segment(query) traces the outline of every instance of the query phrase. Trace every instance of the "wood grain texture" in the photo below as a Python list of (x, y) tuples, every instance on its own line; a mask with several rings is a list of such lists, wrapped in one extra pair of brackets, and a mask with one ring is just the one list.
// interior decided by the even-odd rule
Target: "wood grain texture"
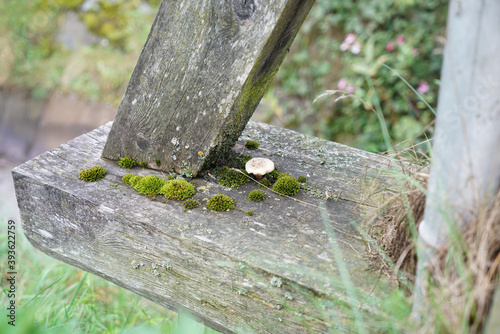
[[(372, 210), (382, 198), (368, 195), (375, 193), (382, 194), (391, 183), (382, 170), (390, 168), (389, 161), (379, 156), (316, 138), (261, 123), (250, 122), (234, 147), (234, 151), (272, 159), (280, 171), (308, 177), (309, 191), (301, 190), (296, 198), (315, 205), (325, 204), (328, 220), (324, 221), (318, 208), (288, 199), (264, 189), (267, 199), (258, 203), (247, 200), (248, 191), (259, 188), (254, 184), (245, 184), (239, 189), (228, 189), (208, 180), (195, 177), (196, 192), (195, 197), (201, 204), (199, 208), (184, 213), (180, 202), (157, 199), (152, 201), (121, 182), (122, 176), (130, 172), (137, 175), (162, 174), (157, 171), (137, 167), (131, 170), (122, 169), (115, 162), (99, 157), (112, 124), (105, 125), (15, 168), (13, 174), (24, 232), (33, 246), (55, 258), (100, 276), (175, 311), (187, 311), (207, 325), (224, 333), (310, 333), (325, 332), (339, 321), (349, 321), (340, 307), (345, 304), (345, 288), (341, 283), (332, 243), (338, 246), (355, 285), (363, 291), (370, 291), (378, 276), (370, 271), (363, 243), (357, 236), (355, 227), (361, 217)], [(236, 210), (218, 213), (206, 209), (206, 202), (213, 194), (227, 194), (236, 201)], [(98, 164), (107, 169), (107, 175), (98, 182), (86, 183), (77, 178), (80, 170)], [(243, 147), (247, 138), (260, 140), (260, 148), (252, 152)], [(326, 193), (336, 195), (338, 199), (327, 199)], [(245, 215), (246, 210), (253, 210), (254, 216)], [(383, 289), (376, 289), (374, 293), (383, 293)]]
[[(103, 152), (103, 157), (116, 160), (125, 156), (149, 163), (149, 167), (169, 171), (173, 168), (178, 172), (186, 169), (195, 176), (204, 165), (209, 164), (232, 147), (242, 132), (278, 69), (289, 47), (315, 0), (287, 0), (271, 1), (249, 0), (231, 0), (185, 1), (163, 0), (148, 38), (130, 81)], [(161, 159), (161, 165), (157, 166), (155, 159)]]

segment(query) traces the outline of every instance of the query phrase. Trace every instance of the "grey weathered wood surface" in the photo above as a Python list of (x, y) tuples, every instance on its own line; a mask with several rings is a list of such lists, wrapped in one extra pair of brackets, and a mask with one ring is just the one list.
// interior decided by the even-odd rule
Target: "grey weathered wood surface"
[[(174, 0), (163, 0), (146, 43), (130, 81), (103, 152), (103, 157), (116, 160), (125, 156), (150, 163), (148, 167), (168, 171), (173, 167), (177, 172), (184, 170), (196, 175), (203, 166), (232, 147), (242, 132), (278, 69), (288, 49), (315, 0), (279, 0), (275, 1), (241, 0), (180, 1)], [(156, 159), (162, 160), (160, 167), (155, 163)]]
[[(382, 198), (369, 195), (383, 193), (389, 185), (381, 170), (388, 168), (388, 160), (376, 155), (266, 124), (250, 122), (234, 148), (236, 152), (272, 158), (280, 172), (287, 172), (294, 176), (307, 175), (309, 184), (315, 191), (301, 190), (296, 198), (314, 204), (325, 202), (329, 221), (323, 222), (320, 209), (282, 197), (265, 190), (267, 197), (263, 202), (255, 203), (247, 199), (248, 192), (258, 186), (250, 182), (238, 190), (226, 188), (210, 181), (199, 178), (193, 179), (197, 189), (194, 198), (200, 201), (201, 207), (185, 213), (178, 201), (149, 200), (121, 182), (122, 176), (130, 172), (139, 175), (162, 173), (137, 167), (131, 170), (122, 169), (113, 161), (101, 158), (100, 154), (111, 126), (109, 123), (15, 168), (13, 174), (24, 233), (35, 247), (53, 257), (100, 276), (175, 311), (187, 311), (209, 326), (222, 332), (283, 333), (322, 332), (345, 321), (338, 311), (345, 298), (345, 290), (339, 283), (339, 273), (331, 243), (337, 244), (355, 285), (366, 292), (376, 283), (376, 274), (370, 272), (363, 242), (356, 237), (356, 230), (351, 224), (375, 208)], [(236, 210), (218, 213), (205, 209), (209, 196), (220, 193), (227, 194), (236, 200)], [(109, 173), (99, 182), (86, 183), (77, 178), (79, 170), (97, 164), (102, 165)], [(250, 138), (260, 140), (261, 146), (256, 152), (245, 149), (243, 143)], [(335, 235), (329, 233), (325, 226), (332, 226)], [(327, 195), (338, 195), (337, 199), (326, 199)], [(253, 210), (254, 216), (245, 215), (246, 210)]]

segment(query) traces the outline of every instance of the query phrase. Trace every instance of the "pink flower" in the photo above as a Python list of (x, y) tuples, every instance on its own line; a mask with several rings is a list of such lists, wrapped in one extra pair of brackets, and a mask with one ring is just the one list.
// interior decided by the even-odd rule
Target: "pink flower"
[(351, 50), (351, 52), (354, 54), (359, 54), (361, 50), (361, 44), (357, 42), (356, 42), (352, 45)]
[(356, 40), (356, 35), (352, 33), (350, 33), (346, 35), (344, 40), (340, 48), (343, 51), (347, 51)]
[(349, 45), (353, 44), (356, 40), (356, 35), (352, 33), (350, 33), (346, 35), (344, 41), (346, 43)]
[(394, 46), (395, 46), (393, 42), (391, 40), (386, 46), (386, 51), (391, 52), (394, 50)]
[(341, 51), (347, 51), (349, 48), (351, 46), (344, 41), (341, 45), (340, 47)]
[(417, 56), (418, 54), (418, 50), (415, 48), (413, 48), (411, 52), (411, 53), (413, 56)]
[(402, 35), (398, 35), (397, 39), (396, 40), (397, 44), (402, 45), (400, 44), (404, 44), (405, 40), (404, 36)]
[(355, 86), (351, 84), (350, 83), (347, 87), (346, 92), (347, 90), (347, 92), (352, 94), (355, 90)]
[(420, 94), (423, 94), (429, 91), (429, 84), (425, 81), (420, 84), (421, 85), (417, 88), (417, 92)]
[(340, 90), (344, 90), (347, 85), (347, 81), (346, 78), (340, 78), (339, 82), (338, 80), (337, 88)]

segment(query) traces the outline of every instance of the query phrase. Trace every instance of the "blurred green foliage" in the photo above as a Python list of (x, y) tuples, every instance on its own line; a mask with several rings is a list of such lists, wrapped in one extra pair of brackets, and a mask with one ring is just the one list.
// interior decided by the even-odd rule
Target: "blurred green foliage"
[[(112, 103), (117, 105), (120, 101), (153, 21), (160, 0), (86, 0), (18, 0), (0, 2), (0, 29), (6, 32), (0, 39), (0, 87), (4, 89), (29, 89), (35, 98), (44, 98), (57, 89), (65, 93), (75, 93), (83, 98)], [(79, 18), (84, 27), (95, 36), (91, 40), (72, 50), (61, 41), (61, 34), (67, 33), (67, 22)]]
[(58, 52), (58, 47), (53, 42), (53, 37), (56, 33), (58, 28), (57, 22), (58, 14), (50, 9), (41, 10), (41, 1), (36, 1), (22, 0), (18, 1), (0, 1), (0, 30), (6, 33), (0, 37), (1, 58), (0, 67), (0, 84), (12, 86), (26, 87), (32, 90), (35, 96), (43, 96), (55, 85), (61, 75), (62, 69), (59, 65), (59, 59), (64, 56)]
[[(380, 64), (385, 63), (394, 69), (414, 87), (424, 92), (423, 97), (434, 107), (437, 98), (447, 13), (448, 1), (442, 0), (418, 1), (414, 0), (361, 0), (353, 1), (331, 0), (317, 0), (292, 46), (290, 53), (285, 59), (274, 81), (274, 85), (265, 98), (268, 103), (268, 111), (265, 120), (325, 138), (334, 140), (353, 146), (376, 152), (387, 150), (376, 115), (370, 108), (365, 107), (362, 100), (372, 107), (378, 97), (391, 138), (395, 143), (410, 138), (421, 140), (424, 129), (433, 119), (433, 115), (406, 85), (392, 73)], [(335, 97), (325, 97), (312, 104), (313, 100), (325, 91), (338, 89), (353, 93), (357, 98), (346, 98), (335, 102)], [(371, 78), (375, 90), (370, 89), (366, 79)]]
[[(387, 149), (373, 106), (379, 100), (390, 136), (395, 143), (410, 138), (420, 141), (427, 126), (433, 119), (433, 115), (403, 82), (380, 64), (385, 63), (394, 69), (422, 94), (431, 105), (435, 107), (438, 90), (448, 0), (419, 1), (415, 0), (317, 0), (301, 29), (263, 102), (264, 112), (259, 119), (371, 151), (383, 151)], [(0, 37), (0, 87), (29, 89), (35, 97), (44, 97), (56, 90), (94, 100), (119, 104), (150, 28), (161, 0), (19, 0), (0, 2), (0, 30), (8, 32)], [(70, 14), (74, 14), (94, 37), (82, 46), (72, 50), (64, 46), (59, 37)], [(325, 91), (341, 89), (354, 95), (337, 101), (334, 96), (324, 97), (313, 104), (313, 100)], [(373, 90), (368, 84), (368, 78), (373, 82)], [(427, 134), (432, 135), (432, 127), (428, 127)]]

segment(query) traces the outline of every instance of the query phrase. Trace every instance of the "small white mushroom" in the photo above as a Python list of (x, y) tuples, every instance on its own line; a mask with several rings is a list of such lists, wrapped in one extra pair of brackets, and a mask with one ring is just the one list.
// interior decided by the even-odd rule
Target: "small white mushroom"
[(263, 178), (262, 177), (262, 176), (273, 171), (275, 167), (273, 162), (269, 159), (265, 158), (252, 158), (246, 163), (245, 168), (248, 174), (254, 174), (257, 179)]

